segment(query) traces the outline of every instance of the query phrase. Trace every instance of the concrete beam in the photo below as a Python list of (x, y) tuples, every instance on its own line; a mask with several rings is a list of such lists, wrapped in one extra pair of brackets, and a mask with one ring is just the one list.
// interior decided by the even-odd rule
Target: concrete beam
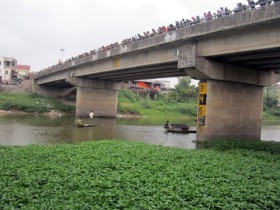
[(42, 96), (53, 98), (59, 98), (67, 96), (70, 93), (76, 88), (74, 87), (68, 88), (47, 86), (39, 85), (36, 80), (31, 80), (32, 82), (32, 92), (36, 93)]
[(81, 87), (89, 88), (100, 89), (106, 89), (119, 90), (121, 87), (122, 83), (120, 82), (115, 82), (107, 81), (97, 80), (81, 79), (76, 77), (72, 77), (67, 79), (66, 82), (74, 86)]
[(207, 37), (200, 39), (197, 44), (197, 57), (206, 57), (231, 54), (237, 53), (241, 53), (250, 52), (258, 50), (258, 51), (271, 49), (275, 49), (280, 47), (280, 24), (276, 25), (266, 25), (256, 31), (256, 28), (251, 28), (239, 30), (234, 30), (229, 33), (224, 32), (218, 35), (220, 36)]
[[(270, 86), (276, 84), (280, 79), (280, 75), (273, 72), (258, 71), (253, 69), (222, 63), (211, 61), (204, 58), (198, 58), (196, 61), (196, 70), (193, 70), (193, 72), (196, 72), (197, 79), (207, 79), (225, 81), (239, 83), (255, 85), (262, 86)], [(187, 74), (191, 70), (186, 70)]]
[(192, 68), (195, 67), (196, 59), (196, 43), (195, 41), (191, 41), (179, 47), (178, 52), (178, 69)]

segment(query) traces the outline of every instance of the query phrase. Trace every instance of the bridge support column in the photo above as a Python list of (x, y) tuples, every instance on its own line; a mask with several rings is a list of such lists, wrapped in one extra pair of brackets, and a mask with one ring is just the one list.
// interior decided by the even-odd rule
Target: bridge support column
[(77, 87), (76, 108), (76, 116), (88, 116), (91, 110), (94, 110), (95, 116), (102, 117), (116, 117), (117, 113), (117, 109), (118, 91), (121, 87), (122, 82), (116, 82), (100, 81), (74, 78), (70, 78), (68, 82), (73, 84)]
[(260, 140), (261, 134), (262, 115), (263, 105), (263, 88), (260, 86), (236, 83), (224, 81), (210, 80), (206, 81), (202, 81), (199, 85), (200, 89), (199, 99), (198, 114), (197, 141), (228, 139), (239, 139)]
[(204, 58), (197, 58), (195, 68), (186, 69), (186, 74), (197, 78), (201, 80), (199, 88), (199, 99), (197, 124), (197, 141), (201, 142), (209, 140), (230, 139), (240, 139), (261, 140), (261, 130), (263, 106), (263, 86), (271, 86), (279, 81), (279, 76), (272, 72), (257, 71), (252, 69), (221, 63), (210, 61)]

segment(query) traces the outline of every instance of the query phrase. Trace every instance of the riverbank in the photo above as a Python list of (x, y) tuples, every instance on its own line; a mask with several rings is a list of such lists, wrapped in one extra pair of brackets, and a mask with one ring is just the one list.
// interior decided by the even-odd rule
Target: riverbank
[(120, 141), (115, 140), (84, 143), (73, 145), (65, 144), (49, 146), (0, 146), (0, 169), (1, 195), (0, 206), (5, 209), (15, 208), (30, 209), (83, 209), (87, 208), (100, 209), (280, 209), (280, 158), (279, 154), (272, 154), (266, 151), (255, 151), (244, 149), (239, 145), (238, 149), (232, 149), (228, 147), (225, 151), (209, 149), (203, 150), (195, 150), (164, 147), (134, 142)]
[[(29, 113), (16, 110), (10, 110), (8, 111), (4, 110), (0, 110), (0, 116), (15, 115), (36, 115), (39, 113)], [(53, 110), (52, 110), (49, 112), (43, 113), (43, 115), (51, 117), (59, 117), (65, 115), (65, 113), (58, 112)]]
[[(16, 110), (10, 110), (8, 111), (4, 110), (0, 110), (0, 116), (18, 115), (38, 115), (38, 113), (31, 113), (23, 112)], [(146, 116), (142, 116), (134, 114), (117, 114), (116, 118), (119, 119), (139, 119), (144, 117)], [(64, 113), (52, 110), (49, 112), (43, 113), (41, 114), (50, 117), (60, 117), (66, 114), (70, 114), (68, 113)]]
[(34, 94), (19, 93), (15, 94), (5, 93), (1, 93), (0, 96), (0, 110), (8, 111), (6, 112), (2, 112), (2, 114), (24, 114), (22, 113), (36, 114), (34, 115), (41, 114), (52, 115), (66, 113), (74, 113), (75, 109), (75, 107), (62, 104), (61, 102), (54, 99), (50, 98), (43, 97), (33, 93)]
[[(75, 112), (75, 106), (65, 105), (65, 99), (63, 104), (61, 100), (57, 100), (40, 96), (36, 94), (24, 93), (7, 93), (7, 89), (6, 92), (0, 94), (0, 115), (15, 115), (32, 114), (36, 115), (41, 114), (53, 117)], [(180, 113), (180, 110), (187, 110), (194, 109), (194, 104), (190, 109), (188, 104), (165, 104), (161, 101), (156, 101), (146, 100), (142, 99), (139, 103), (119, 102), (118, 107), (118, 113), (116, 117), (120, 119), (136, 119), (145, 118), (146, 116), (153, 117), (159, 117), (163, 116), (168, 117), (170, 116), (175, 117), (190, 117), (184, 113)], [(193, 114), (189, 116), (193, 118)], [(166, 121), (166, 118), (163, 120)]]
[[(147, 117), (159, 118), (164, 117), (164, 121), (173, 117), (179, 117), (195, 119), (197, 114), (197, 99), (190, 99), (190, 101), (184, 103), (174, 102), (169, 102), (166, 97), (159, 100), (151, 100), (138, 97), (127, 90), (121, 90), (118, 100), (118, 105), (117, 109), (118, 113), (117, 118), (136, 119)], [(66, 113), (75, 113), (75, 106), (68, 104), (73, 104), (73, 101), (68, 101), (66, 106), (66, 100), (64, 99), (57, 100), (40, 96), (36, 94), (31, 94), (26, 92), (20, 93), (14, 93), (19, 88), (15, 88), (12, 93), (7, 90), (0, 94), (0, 115), (9, 114), (18, 114), (31, 113), (36, 115), (44, 113), (46, 115), (53, 117), (62, 115)], [(277, 111), (267, 110), (263, 114), (263, 120), (279, 120), (279, 116)]]

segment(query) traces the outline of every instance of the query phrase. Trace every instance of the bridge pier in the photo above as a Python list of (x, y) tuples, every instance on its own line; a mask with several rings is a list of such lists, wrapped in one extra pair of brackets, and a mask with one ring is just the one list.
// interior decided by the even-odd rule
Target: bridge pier
[(242, 84), (224, 81), (208, 80), (209, 81), (204, 81), (199, 84), (200, 91), (199, 98), (198, 114), (197, 137), (197, 141), (215, 140), (222, 139), (239, 139), (260, 140), (261, 134), (262, 115), (263, 105), (263, 87), (255, 85)]
[(117, 113), (117, 109), (118, 91), (121, 87), (122, 82), (117, 82), (101, 81), (85, 79), (74, 78), (70, 78), (67, 82), (71, 83), (77, 87), (76, 106), (76, 116), (88, 116), (91, 110), (94, 110), (95, 116), (100, 117), (116, 117)]
[(263, 107), (263, 86), (271, 86), (279, 81), (279, 76), (273, 72), (258, 71), (238, 66), (210, 61), (204, 58), (197, 58), (195, 68), (186, 69), (187, 74), (201, 80), (199, 87), (199, 99), (197, 125), (197, 141), (201, 142), (209, 140), (238, 139), (261, 140), (261, 131)]

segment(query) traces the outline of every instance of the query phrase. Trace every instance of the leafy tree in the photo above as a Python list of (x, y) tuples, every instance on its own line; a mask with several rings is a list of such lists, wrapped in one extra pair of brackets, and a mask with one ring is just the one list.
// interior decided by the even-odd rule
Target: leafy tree
[(279, 94), (276, 89), (275, 89), (273, 85), (272, 87), (268, 87), (264, 89), (264, 108), (265, 110), (270, 109), (277, 108), (278, 102)]
[(181, 102), (185, 102), (189, 100), (190, 99), (197, 98), (198, 90), (198, 89), (195, 85), (191, 85), (191, 78), (187, 76), (188, 77), (181, 77), (179, 81), (179, 84), (175, 86), (175, 90), (171, 90), (168, 95), (169, 99), (173, 101)]

